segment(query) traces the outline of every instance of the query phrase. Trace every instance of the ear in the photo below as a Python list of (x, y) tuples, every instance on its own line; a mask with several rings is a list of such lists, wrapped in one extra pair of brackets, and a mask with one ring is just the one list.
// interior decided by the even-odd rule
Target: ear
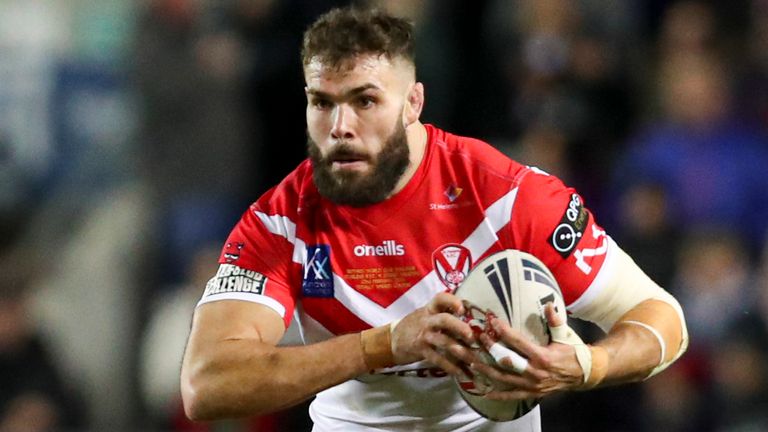
[(420, 115), (423, 109), (424, 103), (424, 88), (423, 84), (419, 82), (415, 82), (411, 87), (408, 93), (406, 103), (403, 112), (403, 116), (404, 126), (407, 127), (419, 120)]

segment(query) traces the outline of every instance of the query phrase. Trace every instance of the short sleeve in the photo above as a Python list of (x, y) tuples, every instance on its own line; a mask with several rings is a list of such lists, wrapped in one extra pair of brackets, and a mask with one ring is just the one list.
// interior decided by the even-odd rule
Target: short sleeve
[(245, 212), (228, 237), (223, 247), (219, 260), (220, 265), (216, 274), (208, 283), (199, 304), (221, 300), (242, 300), (263, 304), (275, 310), (283, 319), (287, 328), (290, 323), (296, 300), (296, 293), (292, 279), (295, 265), (292, 261), (293, 245), (287, 233), (291, 231), (288, 225), (292, 223), (288, 217), (272, 214), (261, 205), (262, 199)]
[(611, 242), (603, 229), (597, 224), (593, 215), (588, 209), (584, 200), (573, 188), (567, 187), (559, 179), (538, 170), (530, 170), (519, 182), (517, 199), (513, 209), (511, 228), (516, 247), (537, 257), (551, 270), (561, 288), (566, 305), (570, 305), (579, 299), (595, 281), (603, 268)]

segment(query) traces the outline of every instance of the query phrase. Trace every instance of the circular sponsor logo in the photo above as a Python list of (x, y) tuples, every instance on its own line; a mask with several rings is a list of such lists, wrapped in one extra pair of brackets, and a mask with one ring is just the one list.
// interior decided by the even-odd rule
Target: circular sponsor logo
[(563, 253), (569, 252), (575, 245), (577, 241), (582, 235), (582, 233), (576, 232), (570, 224), (562, 223), (554, 231), (552, 239), (552, 244), (557, 251)]

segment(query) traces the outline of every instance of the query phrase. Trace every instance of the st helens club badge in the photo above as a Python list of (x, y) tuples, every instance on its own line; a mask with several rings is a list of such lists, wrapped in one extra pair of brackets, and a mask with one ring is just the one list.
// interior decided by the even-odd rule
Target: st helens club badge
[(470, 251), (465, 247), (459, 244), (446, 244), (437, 249), (433, 253), (433, 264), (435, 272), (440, 280), (450, 291), (454, 291), (463, 281), (466, 277), (472, 265), (472, 259)]

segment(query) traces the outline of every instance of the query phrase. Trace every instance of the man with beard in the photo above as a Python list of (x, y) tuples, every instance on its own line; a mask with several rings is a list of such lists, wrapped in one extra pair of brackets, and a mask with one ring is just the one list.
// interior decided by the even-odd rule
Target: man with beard
[[(516, 163), (479, 140), (457, 136), (418, 121), (424, 104), (424, 87), (415, 79), (413, 29), (407, 21), (376, 11), (338, 8), (320, 17), (305, 33), (302, 55), (306, 85), (309, 159), (251, 206), (226, 240), (217, 274), (209, 281), (196, 311), (182, 368), (182, 394), (188, 417), (199, 420), (262, 414), (283, 409), (315, 396), (309, 411), (316, 430), (540, 431), (539, 408), (513, 421), (499, 424), (480, 416), (463, 401), (450, 378), (472, 368), (516, 389), (490, 392), (488, 399), (509, 400), (545, 396), (552, 393), (641, 380), (661, 371), (683, 353), (688, 341), (682, 312), (676, 300), (650, 280), (600, 228), (576, 192), (540, 170)], [(594, 321), (609, 334), (593, 345), (554, 342), (544, 347), (535, 346), (501, 321), (494, 325), (503, 342), (527, 357), (528, 365), (513, 372), (480, 364), (467, 346), (476, 341), (469, 326), (455, 316), (465, 312), (462, 303), (452, 294), (475, 262), (507, 248), (533, 253), (554, 272), (571, 315)], [(300, 324), (304, 346), (276, 346), (293, 318)], [(550, 327), (565, 326), (548, 308)]]
[[(374, 204), (384, 200), (394, 191), (396, 185), (409, 165), (409, 149), (405, 129), (399, 119), (395, 123), (392, 134), (386, 141), (379, 154), (374, 157), (358, 151), (350, 144), (342, 140), (338, 141), (327, 155), (323, 156), (319, 146), (309, 137), (308, 142), (308, 152), (313, 168), (313, 178), (317, 188), (324, 197), (337, 204), (361, 207)], [(372, 164), (371, 172), (364, 174), (352, 169), (338, 169), (342, 162), (351, 162), (355, 160)]]

